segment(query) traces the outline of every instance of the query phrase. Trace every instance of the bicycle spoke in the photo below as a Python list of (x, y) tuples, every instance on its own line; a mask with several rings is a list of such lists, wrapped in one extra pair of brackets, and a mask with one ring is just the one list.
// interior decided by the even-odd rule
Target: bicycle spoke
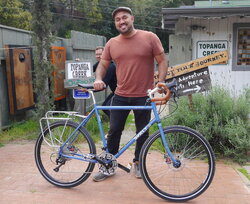
[[(92, 171), (93, 171), (94, 165), (93, 163), (85, 162), (77, 159), (69, 158), (68, 157), (72, 157), (85, 158), (84, 155), (95, 154), (95, 148), (94, 144), (92, 140), (85, 129), (79, 129), (76, 133), (78, 134), (73, 143), (72, 142), (68, 143), (61, 147), (64, 143), (74, 131), (78, 125), (70, 121), (65, 124), (65, 121), (59, 121), (61, 122), (52, 123), (50, 126), (50, 131), (44, 131), (44, 138), (41, 134), (37, 141), (36, 145), (35, 152), (36, 163), (42, 175), (50, 182), (55, 185), (62, 187), (72, 187), (78, 185), (87, 179)], [(47, 141), (52, 138), (54, 145), (48, 145)], [(63, 153), (61, 155), (60, 151)]]
[(144, 145), (140, 156), (143, 179), (152, 192), (165, 199), (176, 201), (185, 201), (193, 198), (204, 192), (211, 182), (214, 174), (214, 157), (208, 144), (201, 135), (189, 128), (177, 126), (174, 126), (175, 128), (164, 129), (165, 136), (171, 152), (175, 160), (179, 161), (180, 165), (175, 166), (168, 155), (166, 155), (162, 149), (161, 137), (160, 133), (157, 134), (148, 139)]

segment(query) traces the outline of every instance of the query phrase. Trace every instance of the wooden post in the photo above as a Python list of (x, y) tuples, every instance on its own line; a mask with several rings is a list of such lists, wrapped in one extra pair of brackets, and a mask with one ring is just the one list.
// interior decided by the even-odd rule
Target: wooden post
[(193, 111), (193, 107), (192, 94), (188, 94), (189, 107), (191, 111)]

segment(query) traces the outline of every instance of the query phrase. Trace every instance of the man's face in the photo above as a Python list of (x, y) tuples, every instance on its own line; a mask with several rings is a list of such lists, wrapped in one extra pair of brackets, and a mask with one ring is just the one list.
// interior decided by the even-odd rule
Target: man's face
[(103, 50), (104, 49), (99, 48), (101, 49), (97, 49), (95, 52), (95, 56), (97, 61), (100, 61)]
[(117, 12), (114, 19), (116, 28), (118, 31), (120, 33), (124, 35), (129, 34), (133, 29), (134, 17), (132, 15), (125, 11), (121, 11)]

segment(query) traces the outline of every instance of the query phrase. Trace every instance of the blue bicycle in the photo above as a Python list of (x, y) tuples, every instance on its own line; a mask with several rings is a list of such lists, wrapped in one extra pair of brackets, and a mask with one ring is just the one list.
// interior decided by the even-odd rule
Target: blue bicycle
[[(159, 130), (150, 136), (146, 141), (141, 149), (139, 161), (139, 166), (143, 180), (149, 189), (158, 196), (164, 199), (177, 202), (190, 200), (198, 196), (206, 190), (212, 181), (215, 171), (215, 157), (212, 148), (204, 137), (196, 131), (190, 128), (182, 126), (171, 126), (163, 128), (158, 110), (156, 105), (166, 104), (171, 97), (175, 98), (176, 88), (176, 82), (174, 81), (168, 84), (161, 84), (152, 90), (148, 91), (149, 100), (147, 105), (143, 106), (113, 106), (109, 107), (97, 105), (95, 98), (93, 87), (89, 87), (83, 86), (92, 97), (93, 101), (93, 110), (86, 116), (81, 115), (76, 112), (50, 111), (40, 120), (41, 132), (37, 140), (35, 147), (35, 158), (36, 164), (40, 172), (45, 179), (56, 186), (68, 188), (76, 186), (84, 182), (90, 176), (96, 163), (100, 169), (98, 170), (107, 175), (113, 175), (118, 167), (128, 172), (131, 170), (118, 163), (117, 159), (147, 130), (154, 124), (157, 124)], [(124, 146), (119, 151), (116, 155), (112, 155), (108, 151), (99, 111), (108, 109), (113, 110), (136, 110), (140, 109), (151, 110), (154, 116), (150, 122)], [(102, 153), (97, 155), (95, 144), (85, 126), (93, 115), (96, 116), (103, 144)], [(154, 98), (155, 93), (160, 89), (163, 89), (166, 94), (162, 97)], [(75, 118), (80, 118), (79, 123), (76, 122)], [(47, 127), (43, 127), (45, 122)]]

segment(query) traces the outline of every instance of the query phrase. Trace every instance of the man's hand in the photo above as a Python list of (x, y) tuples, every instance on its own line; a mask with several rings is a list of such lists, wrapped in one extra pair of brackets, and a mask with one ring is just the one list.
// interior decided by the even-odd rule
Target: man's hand
[(102, 90), (106, 87), (105, 83), (101, 80), (95, 80), (94, 85), (93, 83), (94, 89), (98, 91), (98, 90)]
[[(161, 87), (166, 84), (165, 83), (165, 82), (158, 82), (156, 85), (156, 87)], [(163, 94), (164, 93), (165, 95), (165, 90), (162, 88), (158, 90), (158, 93)]]

